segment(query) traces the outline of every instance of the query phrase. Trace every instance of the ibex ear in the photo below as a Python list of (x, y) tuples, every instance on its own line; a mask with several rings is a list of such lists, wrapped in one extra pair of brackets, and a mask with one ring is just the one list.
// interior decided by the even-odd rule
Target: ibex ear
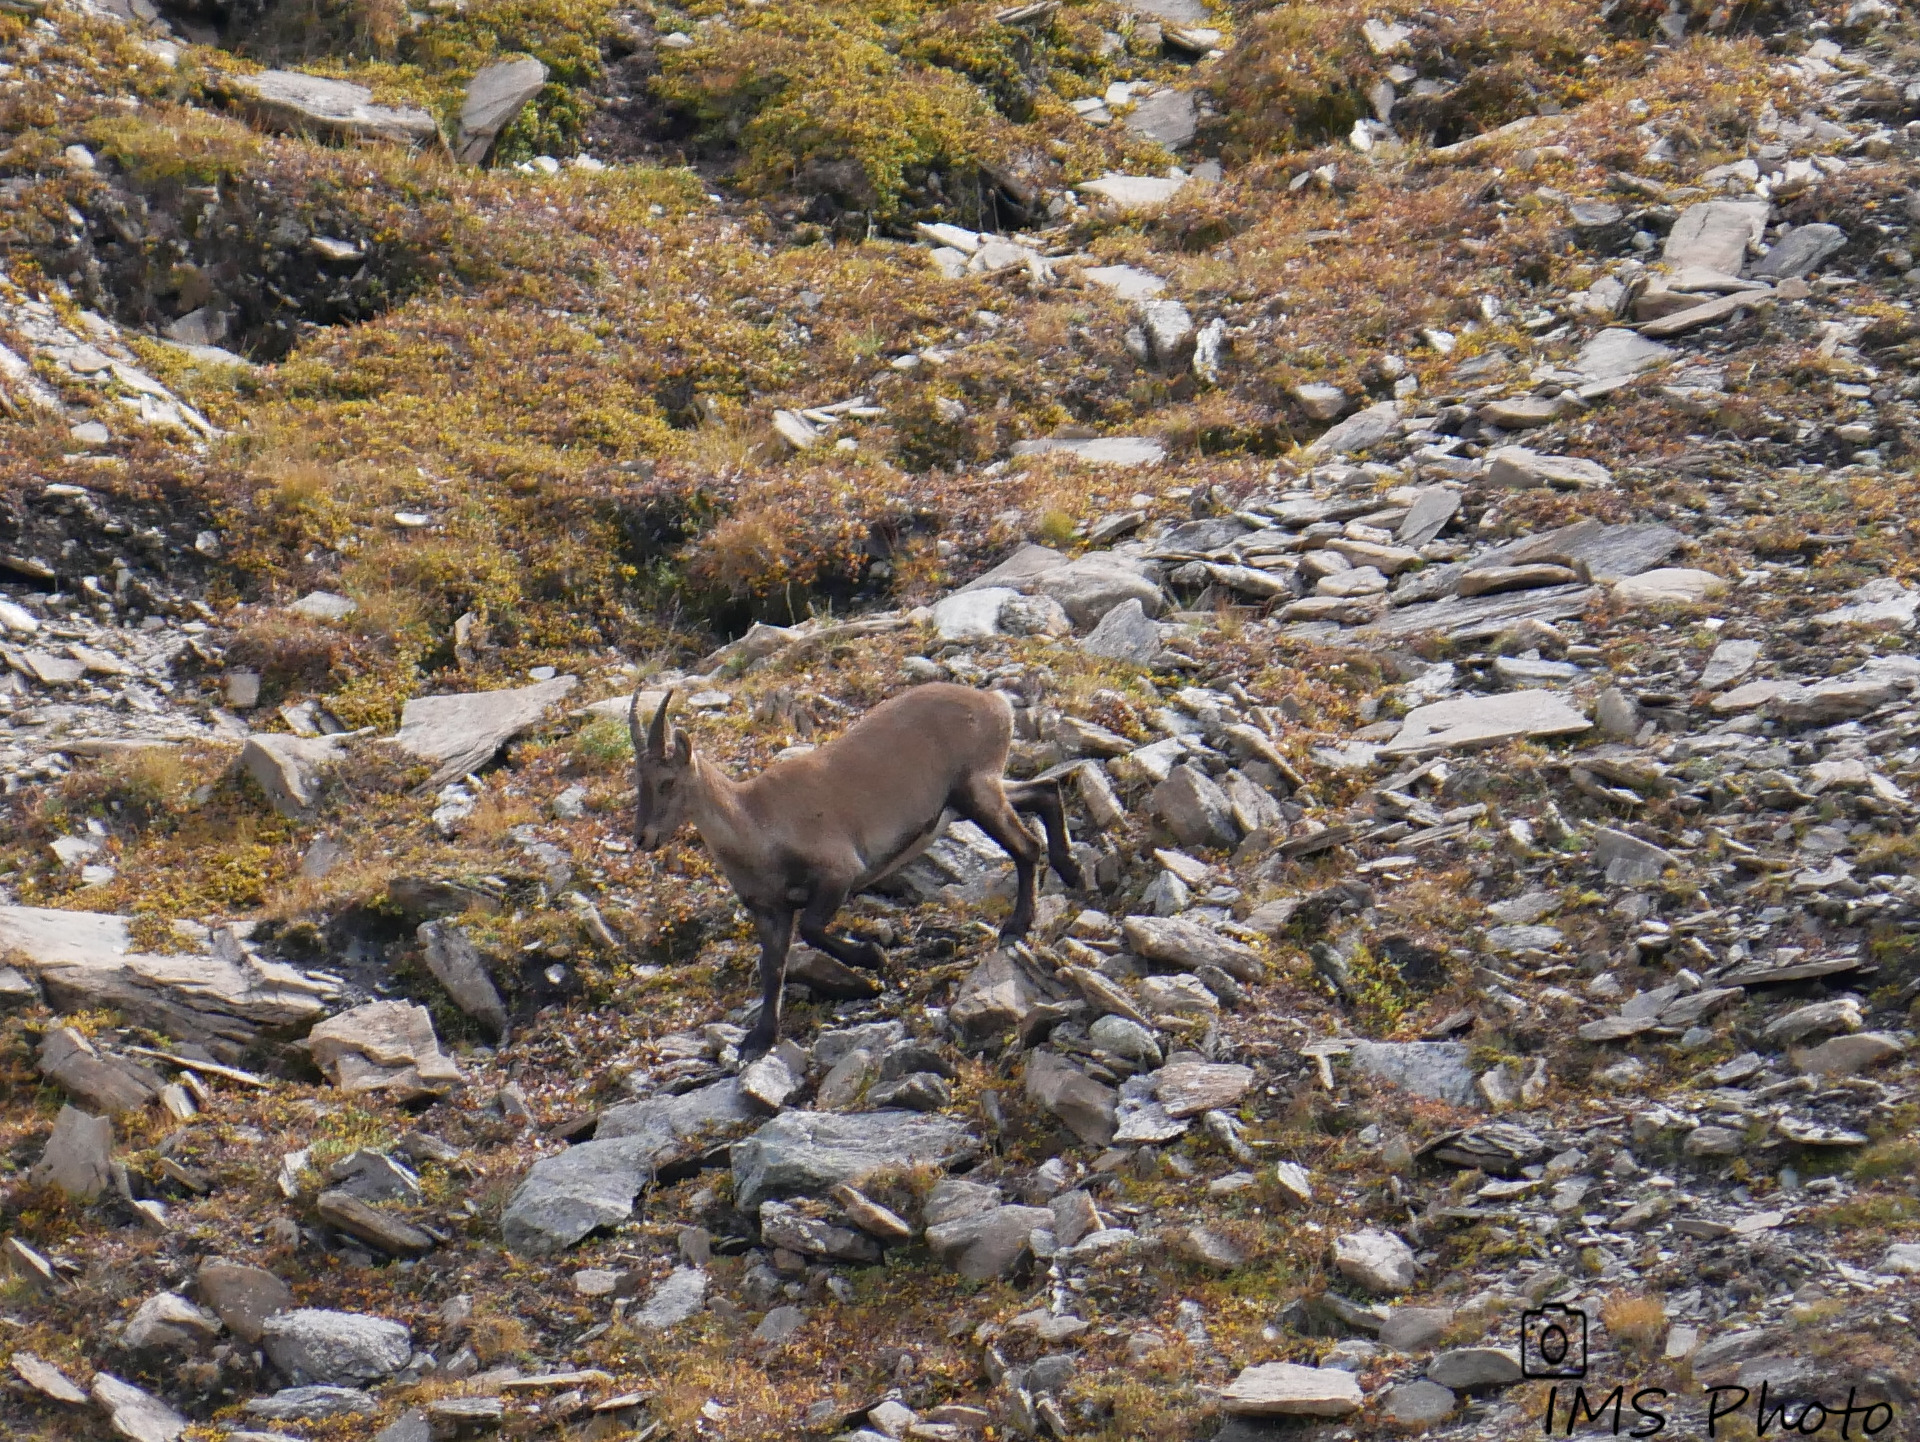
[(690, 764), (693, 753), (693, 749), (690, 737), (685, 731), (675, 730), (673, 737), (673, 745), (676, 758), (679, 764), (684, 765)]

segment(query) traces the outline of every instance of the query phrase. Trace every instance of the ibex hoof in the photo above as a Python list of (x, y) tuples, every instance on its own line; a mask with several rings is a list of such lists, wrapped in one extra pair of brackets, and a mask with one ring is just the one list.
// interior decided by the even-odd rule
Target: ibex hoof
[(737, 1053), (743, 1066), (767, 1054), (772, 1048), (777, 1036), (770, 1031), (764, 1035), (756, 1031), (751, 1033), (737, 1045)]

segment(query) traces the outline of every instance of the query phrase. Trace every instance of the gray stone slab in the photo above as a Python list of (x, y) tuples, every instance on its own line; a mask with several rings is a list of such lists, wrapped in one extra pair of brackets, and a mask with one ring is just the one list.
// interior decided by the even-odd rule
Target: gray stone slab
[(1349, 1064), (1364, 1073), (1419, 1096), (1465, 1107), (1475, 1104), (1474, 1078), (1470, 1063), (1470, 1046), (1461, 1042), (1368, 1042), (1357, 1043), (1349, 1055)]
[(1492, 696), (1466, 696), (1438, 702), (1410, 711), (1400, 734), (1382, 749), (1383, 756), (1399, 756), (1484, 747), (1523, 737), (1548, 737), (1586, 732), (1593, 724), (1559, 693), (1542, 690), (1520, 690)]
[(1156, 439), (1141, 437), (1105, 437), (1084, 440), (1051, 438), (1017, 442), (1010, 453), (1016, 458), (1053, 453), (1064, 453), (1086, 462), (1132, 468), (1157, 464), (1166, 457), (1165, 446)]
[(547, 81), (547, 67), (529, 55), (491, 64), (478, 72), (469, 84), (461, 114), (459, 132), (453, 148), (456, 159), (466, 163), (483, 164), (500, 133), (512, 122), (527, 102), (536, 96)]
[(1359, 640), (1394, 638), (1434, 632), (1453, 640), (1476, 640), (1496, 635), (1524, 619), (1557, 620), (1579, 616), (1599, 589), (1581, 584), (1502, 593), (1465, 599), (1454, 597), (1399, 608), (1351, 633)]
[(351, 140), (376, 139), (416, 145), (436, 137), (437, 125), (429, 111), (410, 107), (399, 108), (374, 105), (372, 92), (361, 85), (288, 71), (271, 70), (249, 75), (228, 74), (222, 82), (245, 113), (266, 128)]
[(1399, 404), (1393, 401), (1384, 401), (1368, 406), (1330, 428), (1306, 448), (1306, 454), (1316, 457), (1344, 455), (1367, 450), (1399, 434)]
[(1641, 372), (1663, 365), (1677, 353), (1673, 348), (1644, 338), (1634, 331), (1623, 328), (1610, 328), (1602, 331), (1586, 344), (1571, 363), (1570, 369), (1597, 383), (1623, 380)]
[(1655, 523), (1609, 525), (1589, 518), (1551, 531), (1514, 540), (1475, 557), (1471, 564), (1476, 568), (1525, 564), (1548, 557), (1565, 556), (1588, 565), (1593, 581), (1607, 583), (1634, 576), (1659, 566), (1685, 543), (1686, 537), (1674, 528)]
[(1183, 90), (1168, 89), (1151, 96), (1139, 103), (1124, 119), (1125, 127), (1135, 134), (1160, 144), (1171, 150), (1179, 150), (1192, 142), (1197, 132), (1198, 110), (1192, 95)]
[(1671, 268), (1698, 267), (1732, 276), (1740, 275), (1745, 264), (1747, 248), (1762, 239), (1771, 207), (1765, 200), (1723, 200), (1698, 203), (1685, 209), (1675, 222), (1663, 245), (1662, 258)]
[(540, 721), (579, 684), (575, 676), (563, 676), (522, 688), (416, 698), (406, 702), (394, 744), (411, 755), (441, 763), (422, 789), (430, 789), (485, 766), (505, 744)]
[(770, 1196), (823, 1195), (842, 1182), (857, 1187), (870, 1176), (892, 1169), (945, 1165), (974, 1150), (978, 1143), (962, 1122), (952, 1117), (897, 1111), (843, 1114), (791, 1111), (778, 1116), (732, 1149), (735, 1205), (749, 1212)]
[(1845, 246), (1848, 236), (1839, 227), (1828, 224), (1809, 224), (1796, 227), (1775, 243), (1765, 256), (1750, 269), (1753, 276), (1766, 279), (1804, 277)]

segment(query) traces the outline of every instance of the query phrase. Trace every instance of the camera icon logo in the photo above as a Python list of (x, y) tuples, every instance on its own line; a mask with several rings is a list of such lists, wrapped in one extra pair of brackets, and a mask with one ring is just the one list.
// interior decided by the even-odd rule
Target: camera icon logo
[(1525, 1378), (1538, 1380), (1583, 1379), (1587, 1371), (1587, 1314), (1579, 1309), (1552, 1303), (1521, 1314), (1521, 1370)]

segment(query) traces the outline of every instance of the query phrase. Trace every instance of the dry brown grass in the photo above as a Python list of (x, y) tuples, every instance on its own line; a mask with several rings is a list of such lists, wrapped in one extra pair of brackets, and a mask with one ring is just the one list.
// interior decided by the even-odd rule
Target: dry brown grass
[(1601, 1317), (1611, 1337), (1620, 1345), (1644, 1349), (1651, 1346), (1666, 1333), (1666, 1316), (1662, 1300), (1654, 1295), (1621, 1292), (1610, 1295), (1602, 1305)]
[(488, 1367), (525, 1355), (531, 1346), (532, 1337), (525, 1323), (518, 1318), (494, 1313), (475, 1315), (469, 1325), (468, 1340), (476, 1355)]

